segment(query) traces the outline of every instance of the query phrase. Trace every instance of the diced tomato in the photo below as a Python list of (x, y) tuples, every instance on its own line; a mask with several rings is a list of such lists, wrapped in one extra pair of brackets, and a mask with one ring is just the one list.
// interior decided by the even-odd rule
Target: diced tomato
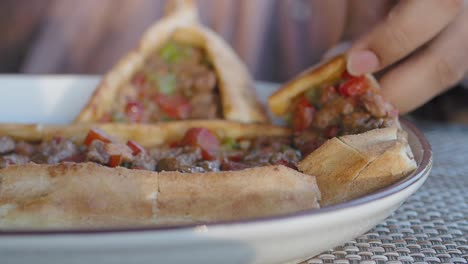
[(116, 167), (120, 165), (122, 161), (122, 156), (120, 155), (111, 155), (109, 159), (108, 166), (111, 167)]
[(347, 80), (353, 78), (355, 77), (348, 72), (349, 71), (344, 71), (341, 77), (343, 80)]
[(327, 138), (331, 138), (336, 137), (340, 129), (338, 126), (330, 126), (325, 129), (324, 134)]
[(208, 160), (213, 160), (218, 154), (220, 150), (220, 143), (216, 135), (207, 129), (205, 128), (190, 128), (186, 133), (182, 141), (183, 145), (188, 145), (200, 147), (202, 154), (203, 159)]
[(368, 89), (369, 88), (367, 80), (365, 76), (362, 76), (358, 77), (354, 77), (350, 79), (349, 79), (340, 85), (338, 89), (340, 94), (343, 96), (347, 97), (354, 96), (358, 96), (364, 94)]
[(181, 146), (181, 143), (176, 141), (177, 142), (171, 142), (169, 145), (170, 148), (176, 148)]
[(159, 106), (170, 118), (179, 119), (185, 119), (189, 117), (191, 110), (191, 106), (188, 100), (182, 96), (178, 95), (170, 96), (160, 94), (155, 97), (155, 101)]
[(236, 154), (234, 155), (230, 155), (228, 158), (230, 161), (239, 162), (242, 160), (243, 156), (240, 154)]
[(92, 128), (88, 133), (84, 141), (84, 144), (88, 146), (95, 140), (99, 140), (104, 142), (105, 143), (109, 143), (112, 141), (110, 137), (101, 130), (96, 128)]
[(139, 72), (135, 74), (132, 79), (132, 83), (137, 86), (140, 87), (146, 84), (147, 80), (146, 81), (146, 77), (143, 72)]
[(134, 100), (127, 102), (127, 104), (125, 110), (126, 115), (131, 122), (141, 122), (143, 118), (144, 111), (144, 107), (142, 103), (139, 101)]
[(315, 109), (310, 103), (305, 96), (304, 96), (299, 99), (299, 100), (296, 106), (296, 108), (294, 112), (293, 121), (293, 127), (295, 131), (300, 132), (301, 132), (307, 129), (312, 123), (315, 111)]
[(132, 150), (132, 154), (134, 155), (138, 155), (138, 154), (143, 152), (144, 154), (145, 150), (144, 147), (143, 147), (139, 144), (133, 140), (128, 140), (127, 145)]

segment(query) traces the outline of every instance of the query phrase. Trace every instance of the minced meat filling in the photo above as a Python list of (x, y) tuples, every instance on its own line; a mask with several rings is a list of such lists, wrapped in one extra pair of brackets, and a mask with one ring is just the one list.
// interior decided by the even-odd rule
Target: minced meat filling
[(0, 169), (11, 165), (31, 162), (41, 164), (55, 164), (65, 162), (93, 162), (111, 167), (123, 166), (132, 169), (138, 169), (156, 171), (203, 172), (215, 171), (238, 170), (251, 167), (279, 164), (295, 168), (301, 157), (300, 152), (291, 147), (292, 143), (289, 137), (261, 137), (253, 139), (226, 139), (220, 140), (208, 130), (203, 128), (195, 128), (188, 131), (181, 141), (151, 148), (143, 148), (134, 141), (130, 141), (126, 144), (113, 141), (100, 130), (91, 130), (83, 144), (77, 144), (70, 140), (59, 137), (37, 143), (29, 143), (22, 141), (16, 141), (9, 137), (0, 137), (0, 149), (6, 149), (0, 155)]
[(221, 117), (221, 111), (216, 73), (204, 50), (190, 45), (169, 41), (145, 61), (141, 69), (135, 73), (131, 79), (121, 90), (113, 109), (102, 117), (101, 122), (134, 122), (143, 123), (174, 120), (191, 119), (212, 119)]
[(327, 140), (336, 136), (361, 133), (373, 129), (393, 126), (396, 122), (397, 112), (389, 103), (385, 102), (381, 95), (370, 85), (369, 81), (365, 76), (355, 77), (345, 73), (340, 81), (334, 83), (312, 88), (299, 96), (292, 108), (291, 122), (295, 132), (294, 141), (294, 145), (301, 150), (302, 154), (306, 155), (316, 149)]

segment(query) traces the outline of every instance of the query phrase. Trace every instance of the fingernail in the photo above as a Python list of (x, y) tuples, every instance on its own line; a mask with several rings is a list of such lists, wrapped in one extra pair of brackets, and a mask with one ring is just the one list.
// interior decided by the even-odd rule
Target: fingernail
[(375, 53), (371, 51), (366, 50), (362, 51), (356, 51), (351, 53), (348, 57), (347, 69), (350, 74), (355, 75), (360, 75), (373, 72), (378, 69), (379, 65), (379, 61)]

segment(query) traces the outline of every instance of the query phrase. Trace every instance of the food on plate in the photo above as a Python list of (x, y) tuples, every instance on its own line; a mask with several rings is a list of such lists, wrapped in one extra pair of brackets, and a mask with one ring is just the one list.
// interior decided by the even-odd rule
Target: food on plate
[(65, 162), (81, 163), (86, 162), (91, 162), (110, 167), (122, 166), (131, 169), (159, 171), (200, 172), (241, 170), (246, 168), (271, 165), (284, 165), (295, 169), (301, 158), (301, 153), (292, 147), (289, 136), (257, 136), (253, 138), (235, 138), (229, 137), (219, 138), (215, 133), (204, 127), (194, 127), (189, 129), (181, 139), (150, 147), (144, 147), (136, 141), (131, 139), (126, 142), (120, 142), (115, 140), (101, 129), (95, 128), (90, 129), (83, 141), (75, 141), (59, 135), (38, 141), (15, 140), (12, 136), (0, 136), (0, 169), (13, 165), (20, 165), (29, 163), (44, 164), (55, 164)]
[(401, 129), (398, 119), (398, 111), (381, 96), (377, 82), (371, 75), (353, 76), (346, 72), (346, 59), (342, 54), (318, 66), (305, 71), (278, 90), (269, 99), (269, 106), (274, 114), (285, 117), (294, 132), (293, 145), (300, 150), (304, 158), (298, 165), (300, 171), (316, 176), (322, 195), (322, 206), (330, 205), (356, 198), (393, 183), (416, 168), (412, 152), (408, 145), (405, 132)]
[(78, 116), (75, 122), (104, 122), (149, 123), (164, 121), (194, 119), (225, 119), (243, 122), (266, 122), (267, 118), (264, 110), (256, 99), (253, 82), (245, 66), (240, 59), (222, 38), (199, 22), (196, 8), (191, 1), (169, 1), (170, 12), (147, 31), (143, 36), (138, 47), (128, 54), (105, 75), (86, 106)]
[(182, 121), (150, 125), (122, 124), (84, 124), (68, 126), (0, 125), (0, 224), (0, 228), (27, 228), (104, 227), (134, 225), (160, 225), (253, 218), (300, 211), (319, 207), (320, 194), (314, 177), (300, 172), (295, 169), (301, 158), (301, 153), (292, 147), (289, 130), (281, 127), (215, 120), (211, 121)]
[(295, 131), (295, 141), (303, 147), (302, 154), (308, 154), (317, 148), (327, 140), (336, 136), (362, 133), (372, 129), (399, 126), (398, 119), (398, 111), (381, 97), (377, 82), (369, 75), (355, 77), (350, 75), (346, 71), (346, 61), (344, 56), (339, 56), (317, 67), (307, 70), (286, 84), (269, 98), (269, 104), (273, 113), (286, 119)]

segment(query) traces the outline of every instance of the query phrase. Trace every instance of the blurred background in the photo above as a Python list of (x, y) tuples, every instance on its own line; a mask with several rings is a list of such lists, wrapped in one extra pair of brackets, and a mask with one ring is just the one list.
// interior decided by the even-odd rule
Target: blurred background
[[(1, 0), (0, 5), (0, 73), (24, 73), (45, 74), (49, 73), (98, 74), (105, 73), (118, 59), (135, 46), (142, 33), (163, 14), (165, 1), (161, 0), (19, 0)], [(203, 23), (216, 31), (228, 41), (248, 66), (255, 79), (274, 82), (284, 82), (305, 68), (317, 62), (331, 48), (344, 41), (351, 41), (365, 32), (382, 18), (395, 3), (395, 0), (254, 0), (197, 0)], [(425, 119), (468, 123), (468, 90), (461, 84), (454, 89), (437, 98), (412, 114)]]

